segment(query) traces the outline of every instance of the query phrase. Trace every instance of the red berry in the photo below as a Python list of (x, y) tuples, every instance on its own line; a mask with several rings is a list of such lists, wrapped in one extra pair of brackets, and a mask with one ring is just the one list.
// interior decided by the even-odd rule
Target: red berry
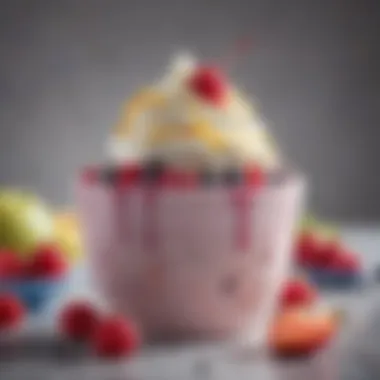
[(287, 282), (282, 290), (280, 304), (284, 307), (291, 307), (308, 305), (312, 303), (316, 299), (317, 295), (315, 289), (305, 282), (301, 280), (295, 279)]
[(200, 97), (210, 103), (217, 106), (221, 106), (225, 99), (227, 90), (226, 87), (226, 80), (222, 74), (217, 68), (213, 67), (199, 67), (191, 77), (189, 81), (189, 85), (192, 90)]
[(247, 169), (246, 174), (246, 179), (247, 183), (255, 187), (257, 187), (261, 186), (264, 182), (265, 178), (263, 170), (259, 167), (258, 166), (254, 166)]
[(337, 255), (339, 255), (340, 251), (341, 251), (341, 247), (340, 243), (335, 241), (331, 241), (320, 245), (319, 249), (316, 253), (313, 260), (313, 266), (319, 268), (329, 268), (334, 261)]
[(18, 257), (16, 253), (9, 250), (2, 250), (0, 253), (0, 279), (13, 279), (18, 278), (22, 276), (24, 272), (24, 265), (22, 260)]
[(120, 171), (120, 184), (123, 186), (128, 186), (136, 184), (139, 179), (140, 179), (142, 171), (142, 169), (141, 165), (137, 164), (129, 164), (124, 166), (123, 166)]
[(134, 325), (129, 321), (117, 316), (113, 316), (106, 319), (99, 324), (95, 332), (93, 339), (93, 346), (97, 355), (101, 357), (118, 358), (132, 354), (138, 347), (140, 343), (140, 338)]
[(59, 318), (59, 327), (63, 334), (71, 339), (80, 341), (88, 339), (94, 332), (100, 320), (100, 316), (97, 310), (90, 303), (81, 301), (82, 302), (76, 301), (78, 302), (73, 302), (65, 306), (61, 312)]
[(24, 306), (18, 297), (11, 294), (0, 294), (0, 330), (5, 329), (13, 328), (18, 326), (22, 321), (25, 315), (25, 310)]
[(32, 277), (37, 278), (56, 278), (60, 277), (66, 273), (67, 269), (67, 263), (62, 253), (56, 246), (52, 245), (45, 245), (38, 248), (35, 253), (31, 261), (28, 266), (27, 270), (27, 274)]
[(299, 238), (295, 248), (295, 255), (296, 255), (295, 259), (297, 263), (302, 266), (312, 266), (314, 263), (315, 257), (320, 248), (320, 243), (316, 237), (316, 236), (309, 232), (304, 232)]
[(197, 184), (198, 180), (197, 176), (195, 173), (170, 169), (167, 169), (163, 174), (161, 180), (162, 185), (175, 188), (192, 188)]
[(330, 267), (335, 270), (340, 271), (347, 273), (356, 273), (361, 270), (361, 265), (360, 261), (356, 255), (346, 252), (341, 252), (341, 253), (335, 256), (333, 261), (331, 263)]

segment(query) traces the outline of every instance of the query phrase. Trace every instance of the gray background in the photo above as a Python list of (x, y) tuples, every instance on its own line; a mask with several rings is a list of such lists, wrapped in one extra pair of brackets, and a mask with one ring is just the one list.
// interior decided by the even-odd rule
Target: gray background
[(380, 218), (380, 202), (376, 199), (380, 189), (380, 178), (374, 167), (380, 156), (377, 146), (380, 138), (379, 120), (380, 86), (379, 2), (366, 0), (260, 0), (149, 0), (44, 0), (7, 0), (0, 3), (0, 182), (25, 186), (37, 191), (54, 203), (60, 204), (70, 201), (69, 184), (80, 164), (100, 158), (105, 138), (114, 122), (121, 102), (139, 86), (157, 77), (164, 68), (170, 54), (184, 46), (207, 58), (220, 56), (234, 39), (249, 29), (256, 41), (253, 53), (235, 72), (235, 79), (258, 98), (263, 115), (271, 121), (273, 131), (293, 161), (309, 174), (313, 190), (311, 199), (312, 207), (324, 217), (349, 220), (375, 220)]

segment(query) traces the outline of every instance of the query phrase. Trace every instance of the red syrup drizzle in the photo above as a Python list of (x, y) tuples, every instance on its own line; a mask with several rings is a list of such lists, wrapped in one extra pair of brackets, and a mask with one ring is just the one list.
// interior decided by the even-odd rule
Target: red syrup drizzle
[(125, 238), (128, 232), (127, 218), (124, 217), (128, 206), (129, 193), (138, 180), (140, 175), (140, 167), (137, 165), (129, 165), (128, 167), (122, 168), (120, 170), (114, 191), (114, 210), (116, 217), (115, 223), (116, 223), (117, 234), (119, 243), (123, 246), (125, 243)]
[(235, 220), (235, 235), (234, 242), (235, 240), (236, 249), (240, 252), (245, 252), (249, 249), (251, 241), (250, 216), (250, 206), (251, 194), (250, 187), (248, 187), (243, 184), (235, 189), (231, 190), (232, 204)]
[(158, 196), (158, 187), (150, 184), (148, 186), (144, 195), (143, 208), (143, 243), (145, 248), (148, 252), (153, 250), (157, 248), (158, 234), (158, 224), (157, 220), (158, 212), (157, 204)]
[(249, 250), (252, 242), (251, 213), (252, 211), (252, 198), (254, 194), (265, 182), (265, 177), (263, 172), (257, 167), (250, 167), (243, 170), (244, 174), (244, 179), (242, 184), (231, 190), (231, 200), (235, 218), (235, 236), (236, 248), (240, 251), (245, 251)]
[(124, 218), (124, 213), (126, 209), (127, 197), (128, 199), (127, 193), (123, 187), (118, 184), (114, 190), (114, 210), (116, 218), (115, 222), (116, 224), (117, 238), (120, 245), (123, 246), (125, 237), (127, 233), (126, 218)]

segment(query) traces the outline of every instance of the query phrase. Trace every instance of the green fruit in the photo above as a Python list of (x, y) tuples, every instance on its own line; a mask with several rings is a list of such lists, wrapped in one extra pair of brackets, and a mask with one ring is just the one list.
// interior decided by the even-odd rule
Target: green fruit
[(51, 241), (54, 231), (53, 219), (47, 206), (39, 199), (32, 195), (21, 192), (17, 190), (6, 190), (0, 192), (0, 247), (13, 250), (24, 257), (28, 257), (38, 245), (44, 242)]
[(330, 224), (324, 223), (319, 226), (317, 233), (321, 236), (322, 240), (328, 241), (335, 240), (339, 240), (340, 236), (340, 232), (338, 228), (337, 227)]
[(309, 214), (307, 214), (301, 219), (300, 228), (301, 231), (309, 231), (313, 232), (318, 228), (319, 224), (319, 223), (315, 217)]

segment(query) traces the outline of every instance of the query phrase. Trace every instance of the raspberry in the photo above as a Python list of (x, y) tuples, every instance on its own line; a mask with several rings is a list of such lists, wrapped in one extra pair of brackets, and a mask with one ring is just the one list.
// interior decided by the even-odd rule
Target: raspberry
[(316, 299), (317, 295), (315, 290), (309, 284), (305, 282), (300, 280), (295, 279), (287, 282), (282, 290), (280, 304), (284, 307), (290, 307), (308, 305), (312, 303)]
[(341, 249), (339, 242), (333, 241), (332, 241), (321, 245), (318, 251), (315, 255), (313, 262), (313, 265), (318, 268), (329, 268), (330, 266), (334, 261), (336, 257), (340, 253)]
[(66, 305), (59, 315), (59, 328), (63, 334), (71, 339), (81, 341), (85, 340), (91, 337), (95, 330), (100, 320), (100, 317), (98, 312), (89, 302), (77, 301)]
[(161, 184), (168, 187), (175, 188), (193, 188), (198, 182), (198, 177), (196, 173), (190, 172), (181, 171), (172, 169), (167, 169), (163, 174), (161, 178)]
[(265, 178), (264, 176), (264, 172), (262, 170), (259, 166), (254, 166), (247, 169), (245, 174), (247, 183), (252, 186), (257, 187), (261, 186), (264, 182)]
[(305, 266), (311, 266), (314, 264), (315, 258), (320, 248), (320, 243), (316, 237), (316, 236), (309, 232), (304, 232), (299, 238), (295, 249), (295, 253), (296, 257), (295, 258), (298, 265)]
[(189, 85), (192, 90), (202, 99), (216, 106), (222, 106), (225, 99), (227, 90), (226, 85), (226, 81), (221, 72), (217, 68), (213, 67), (199, 67), (191, 77), (189, 81)]
[(62, 253), (56, 246), (52, 245), (45, 245), (39, 247), (35, 252), (31, 261), (28, 266), (27, 271), (28, 275), (34, 278), (58, 278), (65, 274), (67, 270), (67, 263)]
[(93, 337), (93, 346), (97, 355), (101, 357), (118, 358), (132, 354), (138, 347), (140, 343), (139, 335), (133, 324), (129, 321), (117, 316), (111, 316), (99, 324)]
[(142, 177), (143, 170), (140, 164), (134, 164), (128, 163), (130, 164), (124, 165), (120, 168), (119, 178), (121, 186), (128, 186), (136, 184), (138, 180)]
[(341, 253), (335, 256), (333, 261), (331, 263), (330, 268), (345, 273), (356, 273), (360, 271), (361, 269), (361, 264), (357, 256), (351, 253), (345, 252), (341, 252)]
[(24, 266), (22, 260), (18, 257), (16, 253), (9, 250), (2, 250), (0, 253), (0, 279), (12, 279), (19, 278), (23, 275), (24, 271)]
[(21, 323), (26, 313), (24, 306), (18, 297), (11, 294), (0, 294), (0, 330), (5, 329), (16, 327)]

